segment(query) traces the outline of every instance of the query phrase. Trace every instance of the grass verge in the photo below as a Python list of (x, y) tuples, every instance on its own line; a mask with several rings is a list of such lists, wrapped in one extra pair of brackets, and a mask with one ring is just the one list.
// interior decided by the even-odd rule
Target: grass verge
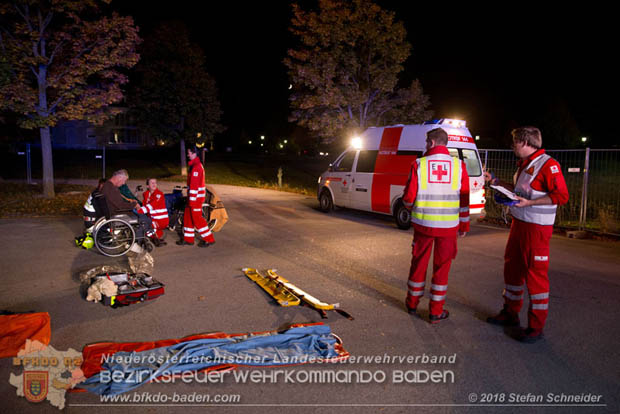
[(50, 216), (67, 215), (76, 216), (82, 214), (82, 207), (92, 189), (88, 186), (67, 184), (55, 185), (56, 198), (48, 199), (42, 197), (42, 186), (17, 183), (0, 182), (0, 218), (5, 218), (29, 216)]

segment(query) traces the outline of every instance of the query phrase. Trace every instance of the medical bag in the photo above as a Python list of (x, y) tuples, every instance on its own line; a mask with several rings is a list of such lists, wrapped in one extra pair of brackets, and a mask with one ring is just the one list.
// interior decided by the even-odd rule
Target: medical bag
[(95, 276), (94, 281), (99, 277), (107, 278), (114, 282), (117, 286), (118, 290), (117, 294), (113, 296), (102, 295), (102, 300), (105, 305), (115, 308), (145, 301), (152, 300), (157, 298), (165, 293), (164, 284), (156, 280), (151, 276), (145, 273), (139, 273), (135, 274), (129, 273), (115, 273), (109, 274), (108, 273)]

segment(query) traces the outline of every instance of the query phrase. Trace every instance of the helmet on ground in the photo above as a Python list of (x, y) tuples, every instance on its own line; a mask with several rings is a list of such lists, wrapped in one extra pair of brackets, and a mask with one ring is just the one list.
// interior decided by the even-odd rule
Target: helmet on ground
[(86, 234), (75, 238), (75, 242), (77, 247), (81, 247), (85, 249), (89, 249), (93, 247), (94, 247), (94, 240), (91, 233), (86, 233)]

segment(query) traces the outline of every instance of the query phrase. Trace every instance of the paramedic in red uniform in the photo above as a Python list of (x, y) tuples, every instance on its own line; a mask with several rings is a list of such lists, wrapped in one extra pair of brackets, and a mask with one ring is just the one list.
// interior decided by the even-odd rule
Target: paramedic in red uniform
[(196, 229), (200, 235), (201, 239), (198, 243), (198, 247), (208, 247), (215, 243), (213, 235), (208, 227), (207, 223), (202, 214), (202, 205), (205, 199), (206, 191), (204, 172), (203, 166), (200, 162), (200, 158), (197, 156), (195, 148), (188, 148), (187, 153), (189, 160), (189, 168), (187, 186), (188, 184), (188, 202), (184, 214), (184, 238), (176, 243), (179, 245), (192, 245), (194, 242), (194, 229)]
[(500, 184), (514, 191), (518, 195), (519, 203), (509, 208), (513, 218), (505, 253), (504, 272), (505, 289), (503, 294), (505, 307), (497, 315), (486, 319), (490, 323), (505, 326), (520, 326), (519, 313), (522, 308), (526, 285), (529, 297), (528, 328), (521, 330), (517, 339), (530, 344), (543, 338), (543, 330), (548, 313), (549, 299), (549, 285), (548, 272), (550, 251), (549, 246), (554, 224), (557, 206), (564, 204), (568, 201), (569, 196), (565, 181), (558, 162), (546, 154), (542, 147), (541, 131), (534, 127), (522, 127), (512, 131), (514, 153), (519, 158), (517, 171), (514, 177), (514, 186), (501, 182), (490, 173), (485, 172), (485, 179), (493, 184)]
[(147, 214), (151, 217), (155, 233), (152, 237), (153, 243), (157, 246), (165, 245), (166, 243), (163, 239), (163, 231), (169, 224), (168, 212), (166, 208), (164, 194), (157, 187), (157, 180), (154, 178), (150, 178), (146, 180), (147, 189), (143, 194), (143, 206), (138, 209), (138, 213)]
[(410, 177), (404, 189), (403, 202), (408, 209), (412, 209), (412, 219), (414, 230), (414, 237), (406, 303), (409, 313), (414, 313), (424, 292), (427, 269), (432, 248), (434, 243), (433, 270), (430, 292), (430, 323), (436, 323), (449, 317), (449, 311), (443, 309), (447, 293), (450, 264), (457, 254), (457, 234), (463, 238), (469, 230), (469, 179), (464, 162), (450, 155), (446, 146), (448, 142), (448, 134), (441, 127), (427, 132), (427, 150), (423, 157), (417, 159), (412, 168)]

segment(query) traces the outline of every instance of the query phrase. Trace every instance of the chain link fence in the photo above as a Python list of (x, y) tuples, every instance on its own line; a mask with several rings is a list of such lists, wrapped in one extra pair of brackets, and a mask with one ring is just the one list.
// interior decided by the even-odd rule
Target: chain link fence
[[(583, 229), (613, 235), (620, 235), (620, 150), (616, 149), (587, 149), (574, 150), (546, 150), (546, 152), (560, 163), (570, 196), (568, 203), (559, 207), (556, 217), (556, 226), (578, 229)], [(512, 150), (479, 149), (482, 162), (485, 167), (503, 181), (513, 182), (513, 177), (516, 171), (516, 163), (517, 159)], [(505, 212), (502, 207), (494, 203), (492, 196), (492, 191), (487, 191), (487, 201), (485, 208), (488, 217), (497, 218), (501, 217)]]

